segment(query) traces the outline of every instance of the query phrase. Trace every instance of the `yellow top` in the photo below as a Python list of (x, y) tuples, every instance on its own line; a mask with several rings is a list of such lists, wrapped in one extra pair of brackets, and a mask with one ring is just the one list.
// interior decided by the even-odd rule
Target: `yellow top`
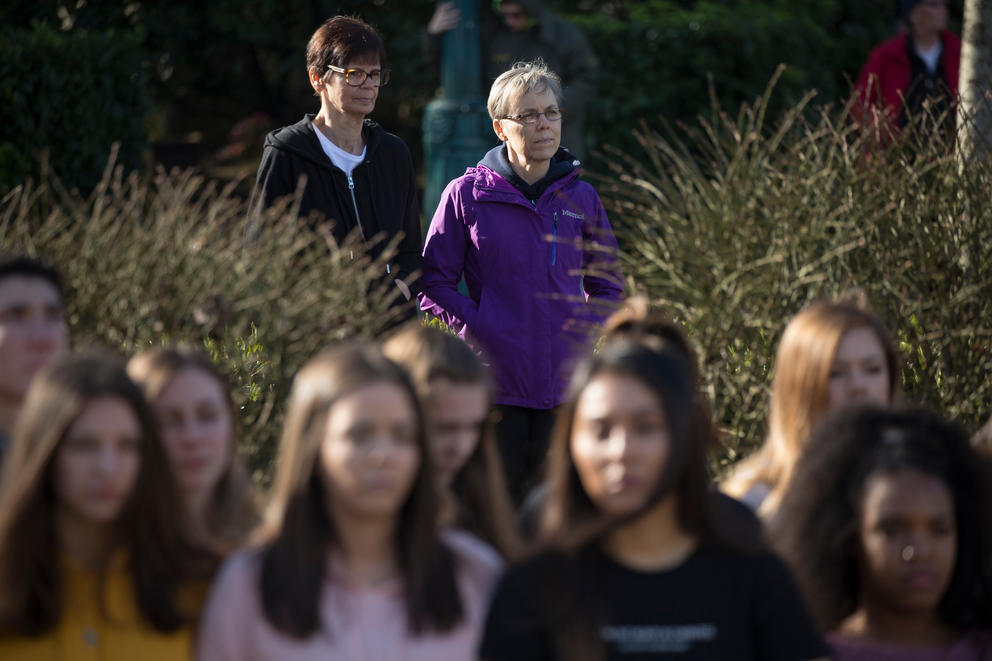
[(187, 627), (170, 634), (158, 632), (140, 619), (125, 561), (121, 555), (107, 572), (104, 590), (104, 610), (100, 609), (99, 582), (95, 572), (78, 566), (64, 558), (62, 562), (63, 614), (54, 629), (39, 637), (16, 636), (0, 637), (0, 661), (187, 661), (192, 659), (192, 630)]

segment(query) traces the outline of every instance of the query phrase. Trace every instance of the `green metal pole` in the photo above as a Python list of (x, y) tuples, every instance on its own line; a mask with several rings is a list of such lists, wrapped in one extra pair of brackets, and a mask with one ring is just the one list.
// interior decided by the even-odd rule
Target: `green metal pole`
[(449, 181), (463, 174), (466, 167), (474, 166), (496, 141), (492, 131), (482, 94), (482, 81), (478, 0), (455, 0), (461, 17), (457, 27), (443, 35), (442, 47), (441, 76), (442, 86), (439, 97), (429, 103), (424, 111), (423, 136), (427, 177), (423, 199), (424, 223), (429, 224), (444, 188)]

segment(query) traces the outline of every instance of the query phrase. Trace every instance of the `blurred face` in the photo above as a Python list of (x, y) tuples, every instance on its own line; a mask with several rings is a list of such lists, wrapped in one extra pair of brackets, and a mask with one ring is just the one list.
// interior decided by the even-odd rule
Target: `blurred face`
[(899, 612), (916, 614), (935, 610), (951, 579), (956, 557), (956, 530), (952, 495), (944, 482), (935, 476), (912, 469), (905, 469), (892, 473), (875, 473), (866, 483), (859, 526), (862, 549), (861, 570), (866, 598), (883, 607)]
[(62, 300), (56, 288), (45, 279), (36, 277), (8, 276), (0, 280), (0, 397), (20, 401), (37, 371), (52, 360), (65, 352), (68, 342), (66, 326), (63, 317)]
[(891, 398), (890, 377), (884, 349), (875, 333), (869, 327), (857, 327), (849, 330), (844, 334), (836, 350), (829, 376), (829, 396), (828, 409), (832, 411), (858, 403), (870, 403), (884, 406), (889, 404)]
[(478, 445), (483, 427), (489, 415), (489, 393), (483, 384), (457, 383), (441, 378), (431, 382), (431, 448), (438, 484), (443, 488), (448, 488), (459, 470), (463, 467)]
[(570, 446), (573, 462), (583, 487), (594, 504), (605, 513), (619, 515), (629, 513), (644, 505), (655, 489), (665, 466), (670, 452), (670, 432), (661, 402), (656, 395), (638, 380), (628, 376), (605, 373), (594, 378), (582, 392), (577, 403)]
[(222, 386), (213, 376), (198, 368), (190, 367), (178, 372), (155, 402), (155, 409), (162, 433), (163, 441), (179, 486), (186, 493), (208, 493), (215, 487), (227, 468), (234, 451), (232, 415)]
[[(521, 120), (506, 119), (494, 120), (494, 130), (507, 147), (510, 163), (519, 162), (526, 164), (535, 164), (549, 162), (559, 148), (561, 135), (561, 118), (551, 122), (542, 113), (534, 124), (528, 124)], [(514, 103), (510, 103), (508, 116), (523, 115), (529, 113), (541, 113), (559, 108), (558, 102), (551, 90), (547, 89), (541, 91), (532, 91), (523, 95)]]
[(908, 19), (914, 34), (928, 35), (937, 33), (947, 28), (948, 14), (947, 0), (922, 0), (910, 12)]
[[(314, 84), (321, 97), (322, 103), (338, 113), (362, 119), (373, 111), (378, 95), (378, 88), (373, 82), (371, 77), (367, 77), (363, 83), (357, 86), (351, 85), (346, 81), (346, 74), (328, 70), (324, 72), (319, 72), (322, 77), (322, 81)], [(367, 74), (381, 69), (378, 59), (371, 60), (350, 62), (340, 68), (360, 70)], [(355, 73), (348, 77), (354, 82)]]
[(140, 423), (127, 401), (117, 397), (107, 396), (94, 399), (87, 403), (79, 417), (72, 423), (57, 450), (54, 461), (54, 487), (59, 509), (76, 519), (95, 525), (107, 525), (113, 523), (120, 514), (136, 482), (140, 467), (142, 438)]
[(526, 29), (531, 18), (529, 14), (522, 5), (516, 2), (509, 1), (505, 1), (500, 4), (500, 13), (507, 28), (514, 32), (518, 32)]
[(389, 382), (380, 382), (362, 388), (338, 400), (330, 410), (320, 451), (320, 470), (328, 496), (330, 512), (340, 515), (385, 518), (395, 517), (409, 494), (420, 466), (420, 455), (417, 445), (417, 418), (409, 395), (399, 385)]

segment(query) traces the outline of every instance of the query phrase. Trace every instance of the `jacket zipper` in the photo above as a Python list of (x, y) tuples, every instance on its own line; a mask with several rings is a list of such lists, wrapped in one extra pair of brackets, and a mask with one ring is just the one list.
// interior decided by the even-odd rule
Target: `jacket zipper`
[[(356, 221), (364, 243), (366, 239), (360, 216), (354, 191), (355, 187), (353, 178), (351, 174), (347, 174), (348, 186), (352, 201), (356, 217)], [(386, 263), (386, 271), (387, 275), (391, 273), (390, 263)], [(353, 260), (353, 250), (351, 256)]]
[(558, 224), (558, 217), (557, 210), (553, 212), (553, 229), (552, 240), (551, 263), (552, 266), (556, 265), (557, 242)]
[(362, 237), (364, 243), (366, 239), (362, 225), (354, 190), (355, 188), (354, 182), (351, 174), (347, 174), (348, 186), (353, 204), (353, 206), (356, 216), (356, 221)]

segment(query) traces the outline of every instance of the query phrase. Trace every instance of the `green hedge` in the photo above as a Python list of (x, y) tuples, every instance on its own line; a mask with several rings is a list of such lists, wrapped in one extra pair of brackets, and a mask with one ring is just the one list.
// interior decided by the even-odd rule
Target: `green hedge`
[(771, 372), (778, 340), (787, 321), (810, 301), (860, 288), (898, 339), (904, 362), (904, 388), (908, 398), (937, 406), (974, 428), (989, 415), (992, 404), (992, 210), (992, 161), (977, 161), (961, 168), (952, 145), (933, 139), (927, 130), (907, 130), (896, 144), (884, 149), (855, 135), (844, 109), (813, 114), (802, 104), (792, 108), (781, 123), (766, 118), (767, 97), (733, 117), (722, 114), (716, 123), (697, 123), (691, 131), (647, 132), (638, 135), (646, 160), (621, 159), (600, 188), (623, 249), (630, 288), (658, 302), (686, 325), (699, 348), (718, 419), (728, 434), (727, 460), (732, 460), (763, 439)]
[(849, 91), (848, 79), (854, 79), (873, 44), (893, 32), (891, 0), (862, 0), (857, 4), (828, 0), (806, 2), (757, 0), (684, 2), (669, 0), (650, 0), (625, 4), (624, 9), (604, 18), (602, 8), (586, 14), (574, 14), (570, 17), (585, 30), (600, 59), (604, 76), (587, 125), (591, 145), (620, 154), (638, 146), (632, 132), (645, 121), (656, 127), (660, 119), (693, 123), (698, 114), (708, 114), (714, 100), (724, 107), (734, 108), (760, 94), (780, 63), (789, 65), (780, 81), (771, 113), (777, 114), (799, 100), (807, 90), (816, 89), (821, 103), (843, 102)]
[(28, 29), (5, 27), (0, 31), (0, 104), (3, 120), (0, 124), (0, 193), (9, 190), (31, 176), (37, 178), (44, 158), (66, 185), (88, 192), (99, 182), (112, 142), (120, 142), (119, 162), (129, 167), (138, 166), (147, 143), (145, 121), (150, 109), (146, 75), (142, 65), (140, 33), (136, 31), (75, 34), (64, 33), (45, 23), (36, 22)]
[[(630, 156), (612, 163), (612, 173), (597, 184), (620, 239), (629, 291), (644, 293), (683, 323), (699, 350), (717, 418), (728, 436), (724, 464), (739, 457), (763, 438), (770, 376), (778, 340), (787, 320), (811, 300), (861, 287), (901, 344), (906, 397), (927, 401), (975, 427), (989, 415), (992, 375), (992, 162), (976, 162), (962, 168), (949, 146), (911, 132), (887, 150), (864, 143), (841, 110), (815, 114), (801, 102), (780, 123), (766, 118), (768, 99), (687, 131), (639, 135), (644, 161)], [(270, 210), (257, 241), (244, 244), (244, 205), (231, 192), (184, 172), (124, 176), (118, 167), (86, 199), (66, 193), (56, 182), (18, 188), (0, 200), (0, 246), (42, 255), (58, 264), (67, 281), (69, 323), (76, 346), (98, 341), (129, 352), (152, 343), (180, 340), (202, 343), (222, 362), (236, 384), (250, 465), (262, 479), (269, 472), (288, 386), (297, 368), (324, 344), (344, 336), (374, 336), (390, 323), (386, 301), (374, 291), (383, 265), (347, 258), (354, 245), (341, 250), (299, 230), (284, 207)]]
[(67, 318), (74, 347), (97, 343), (130, 354), (146, 346), (169, 342), (192, 342), (209, 350), (231, 378), (246, 435), (243, 448), (250, 467), (263, 482), (270, 474), (285, 402), (293, 375), (306, 360), (332, 341), (353, 336), (370, 337), (394, 322), (397, 313), (388, 306), (398, 289), (382, 277), (391, 249), (374, 262), (364, 257), (362, 244), (333, 245), (329, 235), (303, 229), (283, 203), (268, 210), (253, 241), (245, 243), (245, 204), (232, 194), (235, 183), (222, 189), (188, 172), (124, 175), (120, 166), (108, 171), (89, 199), (69, 194), (57, 183), (17, 188), (0, 201), (0, 244), (5, 250), (40, 255), (58, 266), (67, 288)]

